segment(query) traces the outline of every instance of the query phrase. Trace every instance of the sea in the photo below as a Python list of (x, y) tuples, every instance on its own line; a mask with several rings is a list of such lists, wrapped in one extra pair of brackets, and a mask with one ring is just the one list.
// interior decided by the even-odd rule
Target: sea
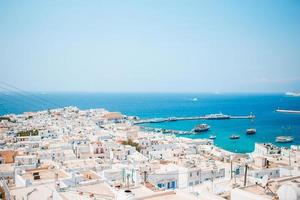
[[(19, 114), (24, 112), (44, 110), (53, 108), (69, 106), (76, 106), (81, 109), (85, 109), (104, 108), (110, 111), (118, 111), (129, 116), (137, 116), (143, 119), (152, 118), (199, 116), (216, 113), (221, 113), (231, 115), (248, 115), (252, 114), (256, 116), (254, 120), (246, 119), (210, 120), (177, 121), (157, 123), (142, 124), (142, 126), (168, 129), (189, 131), (199, 124), (206, 123), (211, 127), (209, 131), (204, 133), (189, 135), (181, 135), (177, 137), (200, 138), (207, 138), (211, 135), (216, 135), (215, 145), (229, 151), (240, 153), (253, 152), (255, 142), (266, 143), (273, 143), (279, 146), (291, 147), (289, 145), (300, 145), (300, 114), (291, 114), (274, 112), (277, 108), (284, 109), (300, 110), (300, 98), (288, 96), (284, 94), (233, 94), (179, 93), (78, 93), (54, 93), (0, 92), (0, 115), (12, 113)], [(282, 136), (294, 136), (294, 141), (291, 143), (280, 144), (275, 142), (275, 137)], [(247, 135), (245, 130), (249, 128), (256, 128), (257, 132), (253, 135)], [(234, 140), (229, 139), (231, 134), (236, 134), (240, 135), (240, 139)]]

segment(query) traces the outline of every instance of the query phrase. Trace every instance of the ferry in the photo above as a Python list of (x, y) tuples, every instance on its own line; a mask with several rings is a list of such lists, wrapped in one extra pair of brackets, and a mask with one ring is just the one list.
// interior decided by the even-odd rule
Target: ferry
[(230, 139), (239, 139), (241, 137), (238, 135), (232, 135), (231, 134)]
[(193, 130), (195, 132), (204, 132), (209, 130), (210, 126), (206, 124), (199, 124), (201, 125), (197, 125)]
[(246, 130), (246, 134), (251, 135), (256, 133), (256, 129), (254, 128), (250, 128)]
[(228, 119), (231, 117), (229, 115), (225, 115), (221, 113), (217, 114), (213, 114), (205, 115), (205, 118), (208, 120), (223, 119)]
[(288, 143), (293, 141), (295, 139), (291, 136), (280, 136), (276, 137), (276, 142), (279, 143)]
[(296, 97), (300, 97), (300, 93), (296, 92), (286, 92), (285, 95), (288, 96)]
[(276, 109), (276, 112), (283, 113), (296, 114), (300, 114), (300, 110), (293, 110), (279, 109), (280, 108)]
[(213, 139), (212, 140), (216, 139), (216, 136), (214, 135), (210, 135), (209, 139)]

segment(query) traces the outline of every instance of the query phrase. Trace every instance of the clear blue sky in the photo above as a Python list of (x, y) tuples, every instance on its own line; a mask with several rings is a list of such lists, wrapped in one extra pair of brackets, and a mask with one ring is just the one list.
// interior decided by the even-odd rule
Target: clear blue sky
[(300, 1), (294, 0), (263, 0), (235, 1), (177, 1), (173, 0), (152, 1), (123, 1), (99, 1), (84, 0), (60, 1), (56, 0), (38, 1), (0, 1), (0, 80), (7, 82), (25, 90), (38, 91), (92, 91), (117, 92), (275, 92), (300, 90)]

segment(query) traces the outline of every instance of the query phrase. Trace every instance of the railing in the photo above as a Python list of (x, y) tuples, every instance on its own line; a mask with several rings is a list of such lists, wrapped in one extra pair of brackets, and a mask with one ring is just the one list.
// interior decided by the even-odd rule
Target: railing
[(11, 200), (11, 198), (8, 186), (4, 177), (1, 176), (0, 179), (0, 185), (3, 189), (5, 194), (5, 200)]

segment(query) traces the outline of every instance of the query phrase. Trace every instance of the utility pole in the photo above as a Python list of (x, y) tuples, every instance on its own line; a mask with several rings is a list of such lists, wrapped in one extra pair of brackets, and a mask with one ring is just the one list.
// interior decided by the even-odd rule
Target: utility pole
[(127, 187), (129, 190), (129, 184), (130, 174), (127, 174)]
[(231, 158), (231, 167), (230, 171), (231, 179), (232, 181), (233, 175), (233, 163)]
[(214, 170), (211, 171), (212, 175), (212, 194), (214, 190)]
[(201, 169), (201, 167), (199, 171), (200, 175), (200, 183), (202, 183), (202, 182)]
[(246, 186), (247, 180), (247, 176), (248, 164), (245, 164), (245, 168), (244, 181), (244, 186)]
[(291, 154), (290, 156), (291, 149), (289, 149), (289, 169), (290, 175), (292, 175), (291, 172)]
[(58, 172), (55, 172), (55, 187), (58, 191), (59, 187), (58, 174)]
[(146, 184), (147, 180), (147, 171), (144, 171), (144, 184)]
[(291, 150), (289, 148), (289, 165), (291, 168), (291, 157), (290, 152)]

